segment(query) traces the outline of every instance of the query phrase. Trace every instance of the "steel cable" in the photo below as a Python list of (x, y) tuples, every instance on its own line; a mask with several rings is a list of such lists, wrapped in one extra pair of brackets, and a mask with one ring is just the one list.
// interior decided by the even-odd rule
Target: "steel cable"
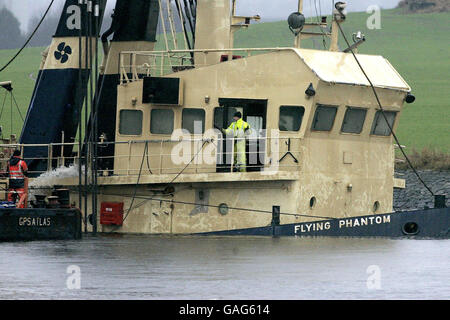
[(339, 22), (336, 21), (339, 28), (342, 34), (344, 39), (350, 50), (359, 67), (369, 83), (371, 87), (386, 123), (398, 146), (404, 157), (408, 163), (408, 164), (415, 174), (419, 180), (425, 187), (433, 196), (435, 195), (433, 192), (423, 180), (418, 173), (412, 164), (410, 160), (400, 143), (398, 138), (394, 132), (393, 129), (388, 120), (378, 95), (372, 82), (365, 71), (353, 50)]

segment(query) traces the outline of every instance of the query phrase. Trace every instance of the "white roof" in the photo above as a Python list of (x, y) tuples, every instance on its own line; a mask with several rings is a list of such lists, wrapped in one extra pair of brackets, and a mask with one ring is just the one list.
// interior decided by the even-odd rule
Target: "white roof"
[[(310, 69), (323, 81), (331, 83), (371, 86), (351, 53), (335, 52), (304, 49), (296, 49), (295, 51)], [(385, 58), (380, 56), (357, 54), (357, 57), (369, 78), (375, 87), (394, 89), (404, 91), (410, 91), (411, 89), (405, 81)]]

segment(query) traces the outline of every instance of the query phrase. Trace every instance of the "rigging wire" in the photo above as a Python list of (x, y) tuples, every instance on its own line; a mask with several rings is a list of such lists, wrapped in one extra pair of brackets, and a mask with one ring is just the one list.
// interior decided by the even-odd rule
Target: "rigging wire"
[(10, 127), (11, 133), (12, 135), (13, 133), (13, 102), (16, 107), (21, 119), (24, 123), (24, 118), (21, 112), (14, 95), (13, 92), (12, 87), (11, 90), (6, 90), (0, 113), (0, 119), (1, 121), (5, 105), (8, 92), (10, 93), (10, 98), (11, 102), (10, 103), (11, 109), (10, 114), (11, 118), (10, 122), (11, 129)]
[(181, 5), (180, 0), (175, 0), (175, 3), (179, 16), (182, 29), (183, 37), (185, 45), (185, 49), (188, 50), (192, 50), (189, 39), (187, 37), (187, 33), (185, 27), (186, 27), (186, 23), (184, 19), (183, 10), (182, 12), (183, 9)]
[[(137, 188), (139, 184), (140, 178), (142, 174), (142, 170), (144, 161), (144, 158), (149, 158), (145, 156), (148, 155), (148, 141), (146, 141), (144, 149), (143, 155), (139, 172), (137, 181), (135, 185), (134, 192), (130, 206), (123, 220), (124, 222), (133, 208), (134, 210), (133, 206), (134, 202), (137, 197), (136, 195), (137, 193)], [(208, 141), (209, 140), (205, 140), (198, 152), (197, 152), (188, 164), (177, 174), (167, 186), (170, 186), (185, 170), (195, 159)], [(148, 161), (147, 163), (148, 166)]]
[(144, 148), (144, 150), (140, 167), (137, 181), (134, 188), (134, 192), (130, 206), (123, 220), (123, 222), (124, 222), (130, 213), (133, 208), (133, 205), (136, 198), (137, 190), (141, 176), (142, 172), (143, 165), (144, 163), (144, 159), (146, 155), (146, 153), (148, 149), (148, 142), (146, 142)]
[(146, 156), (147, 168), (150, 174), (154, 174), (153, 173), (150, 166), (149, 159), (149, 149), (147, 146)]
[[(220, 208), (220, 205), (214, 205), (192, 202), (182, 201), (163, 199), (140, 195), (136, 195), (130, 196), (130, 195), (107, 193), (103, 193), (103, 195), (112, 196), (125, 197), (137, 199), (141, 199), (149, 201), (155, 201), (189, 205), (200, 206), (216, 208)], [(331, 217), (325, 216), (316, 216), (297, 213), (282, 213), (281, 211), (280, 215), (292, 216), (299, 217), (303, 217), (320, 219), (333, 220), (337, 220), (338, 218)], [(227, 209), (247, 212), (260, 213), (272, 214), (272, 211), (246, 208), (233, 207), (229, 207)]]
[(170, 29), (172, 37), (174, 48), (176, 50), (178, 50), (178, 45), (176, 28), (174, 22), (173, 18), (173, 14), (171, 6), (171, 0), (166, 0), (167, 9), (167, 13), (169, 24)]
[[(314, 0), (314, 6), (316, 14), (316, 19), (318, 24), (322, 23), (321, 22), (321, 18), (322, 14), (320, 0), (319, 1), (320, 12), (319, 10), (318, 12), (317, 4), (317, 0)], [(318, 26), (322, 34), (323, 45), (326, 50), (326, 36), (323, 30), (321, 25)], [(320, 17), (319, 15), (320, 13)]]
[[(160, 21), (162, 29), (162, 33), (164, 36), (165, 43), (166, 49), (166, 51), (169, 51), (169, 46), (166, 32), (165, 17), (162, 8), (161, 0), (157, 0), (159, 1), (159, 5), (161, 9), (160, 10)], [(160, 36), (161, 32), (159, 35)], [(170, 62), (170, 59), (169, 60)]]
[[(126, 214), (123, 219), (123, 223), (126, 220), (132, 210), (137, 208), (141, 206), (146, 202), (153, 199), (149, 198), (149, 199), (145, 198), (143, 198), (147, 200), (142, 203), (138, 204), (137, 206), (133, 208), (133, 205), (135, 201), (135, 199), (140, 198), (137, 194), (137, 189), (142, 175), (142, 171), (144, 162), (144, 159), (147, 158), (147, 166), (149, 166), (148, 161), (148, 141), (146, 141), (145, 144), (143, 154), (136, 184), (135, 183), (133, 194), (130, 206), (128, 209)], [(185, 170), (195, 159), (208, 141), (209, 140), (205, 140), (198, 152), (197, 152), (188, 164), (176, 175), (168, 185), (168, 186), (172, 184)], [(150, 168), (148, 167), (150, 172), (151, 172)], [(104, 193), (103, 193), (103, 195), (108, 195)], [(119, 196), (117, 195), (111, 195), (114, 196)], [(122, 195), (122, 196), (127, 197), (127, 196)]]
[(412, 164), (409, 158), (401, 145), (397, 136), (394, 132), (392, 127), (388, 120), (378, 95), (372, 82), (365, 71), (353, 50), (342, 28), (340, 22), (336, 21), (339, 28), (343, 37), (359, 67), (370, 85), (375, 96), (377, 102), (380, 108), (382, 114), (390, 131), (394, 138), (399, 148), (402, 153), (408, 164), (415, 174), (419, 180), (432, 195), (436, 195), (434, 193), (423, 180)]
[(168, 185), (168, 186), (172, 184), (185, 170), (195, 159), (198, 155), (203, 149), (205, 145), (208, 141), (209, 140), (205, 140), (202, 145), (202, 146), (190, 161), (180, 172), (176, 175)]
[(193, 15), (191, 11), (194, 11), (194, 5), (193, 0), (190, 0), (191, 5), (188, 4), (187, 0), (183, 0), (183, 2), (185, 10), (185, 14), (188, 21), (189, 27), (191, 34), (193, 45), (194, 47), (195, 41), (195, 16), (194, 18), (195, 13), (195, 11)]
[(0, 73), (1, 72), (7, 68), (20, 54), (23, 50), (28, 44), (31, 40), (35, 34), (46, 17), (52, 6), (55, 0), (51, 0), (51, 2), (48, 7), (40, 21), (32, 33), (24, 44), (15, 55), (11, 58), (9, 62), (0, 69)]
[(11, 135), (13, 135), (13, 112), (12, 107), (13, 103), (12, 94), (11, 95), (11, 102), (10, 107), (11, 105), (10, 118), (10, 122), (11, 126), (10, 131), (11, 129)]
[[(79, 67), (78, 72), (77, 97), (78, 107), (78, 134), (79, 138), (78, 145), (78, 153), (79, 157), (78, 162), (78, 198), (80, 210), (81, 210), (82, 204), (83, 199), (86, 192), (82, 184), (82, 168), (83, 146), (82, 140), (83, 126), (82, 116), (83, 106), (83, 99), (81, 99), (81, 93), (83, 89), (83, 81), (82, 68), (81, 68), (83, 60), (82, 51), (78, 49), (78, 63)], [(78, 35), (78, 47), (81, 48), (82, 46), (82, 29), (80, 24)], [(84, 219), (82, 219), (84, 226), (84, 231), (87, 232), (87, 215), (85, 215)], [(85, 168), (87, 167), (85, 164)]]
[(15, 97), (11, 91), (12, 98), (19, 114), (23, 122), (24, 122), (24, 117), (23, 117), (19, 107), (15, 98)]
[[(136, 198), (137, 190), (142, 173), (143, 163), (144, 165), (144, 159), (148, 151), (148, 143), (146, 140), (142, 157), (141, 163), (137, 180), (135, 185), (134, 188), (132, 199), (130, 206), (127, 211), (127, 212), (122, 221), (122, 223), (126, 220), (132, 210), (141, 206), (144, 203), (138, 204), (139, 205), (134, 208), (133, 207), (134, 202)], [(110, 231), (113, 232), (114, 230)]]
[(2, 107), (0, 114), (0, 120), (1, 120), (5, 104), (7, 96), (8, 91), (5, 91), (5, 94), (3, 102)]

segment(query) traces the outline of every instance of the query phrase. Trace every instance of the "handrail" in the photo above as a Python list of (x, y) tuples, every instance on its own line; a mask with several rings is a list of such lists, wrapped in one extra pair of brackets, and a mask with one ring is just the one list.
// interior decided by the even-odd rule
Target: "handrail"
[[(203, 137), (184, 137), (177, 139), (172, 138), (132, 140), (115, 142), (106, 141), (91, 143), (103, 147), (110, 145), (116, 145), (115, 154), (111, 155), (100, 155), (96, 158), (100, 161), (105, 160), (112, 161), (113, 167), (101, 169), (101, 173), (120, 175), (135, 175), (139, 170), (136, 163), (141, 163), (141, 159), (145, 158), (151, 163), (153, 174), (165, 174), (169, 171), (177, 171), (181, 166), (170, 160), (173, 155), (171, 148), (177, 143), (200, 144), (204, 142), (212, 143), (218, 148), (227, 140), (246, 140), (250, 142), (259, 140), (267, 148), (259, 149), (251, 149), (246, 152), (248, 159), (265, 159), (280, 160), (287, 150), (272, 150), (269, 146), (270, 141), (277, 139), (279, 146), (281, 141), (294, 140), (302, 140), (302, 138), (285, 136), (279, 137), (251, 137), (241, 138)], [(49, 172), (58, 167), (83, 163), (84, 158), (78, 150), (79, 142), (63, 142), (47, 144), (0, 144), (0, 149), (20, 149), (24, 155), (23, 159), (27, 161), (35, 160), (44, 162), (47, 170), (37, 171), (30, 171), (30, 173), (40, 173)], [(220, 165), (220, 154), (227, 159), (225, 165), (232, 166), (234, 154), (234, 150), (226, 149), (216, 150), (213, 157), (214, 163), (208, 164), (194, 162), (189, 171), (211, 170), (215, 172), (216, 165)], [(44, 148), (37, 157), (31, 157), (27, 156), (27, 148)], [(280, 169), (299, 168), (298, 164), (293, 165), (290, 161), (285, 163), (278, 163)], [(269, 167), (270, 163), (251, 163), (246, 167)], [(151, 147), (152, 151), (144, 154), (146, 148), (141, 146), (149, 143), (159, 145), (158, 147)], [(291, 149), (290, 152), (297, 158), (301, 157), (302, 150)], [(0, 158), (0, 163), (3, 168), (9, 158)], [(64, 147), (71, 147), (73, 152), (63, 154)], [(9, 153), (4, 151), (5, 156)], [(234, 148), (234, 143), (230, 146)]]
[[(241, 52), (246, 53), (249, 58), (254, 52), (294, 51), (298, 49), (290, 47), (269, 47), (267, 48), (237, 48), (215, 49), (178, 49), (162, 51), (123, 51), (119, 53), (120, 75), (120, 83), (123, 84), (135, 81), (140, 80), (138, 69), (143, 69), (142, 73), (147, 75), (154, 74), (161, 76), (184, 70), (187, 68), (198, 68), (211, 65), (207, 63), (207, 57), (209, 53), (218, 53), (222, 52), (229, 56), (236, 52)], [(195, 64), (184, 64), (185, 61), (191, 61), (192, 54), (203, 54), (203, 63), (198, 63), (198, 58)], [(137, 65), (137, 57), (147, 57), (148, 61)], [(181, 60), (181, 64), (174, 63), (172, 60)], [(125, 65), (125, 61), (131, 61), (131, 65)], [(128, 55), (131, 59), (124, 59)]]
[(244, 51), (249, 52), (253, 51), (257, 52), (262, 51), (294, 51), (298, 49), (290, 47), (267, 47), (265, 48), (237, 48), (215, 49), (179, 49), (175, 50), (155, 51), (122, 51), (118, 54), (129, 54), (150, 55), (154, 54), (175, 53), (205, 53), (228, 52), (235, 52)]

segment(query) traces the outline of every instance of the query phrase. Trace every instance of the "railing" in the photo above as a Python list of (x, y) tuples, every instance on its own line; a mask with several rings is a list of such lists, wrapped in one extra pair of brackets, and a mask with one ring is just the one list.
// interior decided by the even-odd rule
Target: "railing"
[[(40, 174), (51, 171), (57, 167), (62, 167), (68, 164), (77, 165), (82, 157), (77, 149), (76, 153), (71, 152), (71, 156), (65, 155), (66, 150), (70, 148), (71, 150), (80, 143), (76, 142), (77, 143), (62, 143), (40, 144), (0, 144), (0, 149), (3, 155), (8, 155), (12, 154), (14, 150), (20, 150), (22, 159), (28, 163), (32, 161), (42, 161), (46, 163), (46, 171), (34, 171), (30, 170), (29, 173), (36, 174)], [(24, 157), (24, 151), (29, 148), (40, 149), (44, 149), (47, 151), (38, 153), (46, 153), (48, 156)], [(0, 157), (1, 168), (5, 170), (7, 163), (10, 159), (10, 157)]]
[[(130, 51), (124, 51), (119, 54), (120, 83), (122, 84), (139, 80), (141, 75), (154, 76), (162, 76), (189, 69), (205, 67), (212, 64), (208, 62), (208, 55), (216, 53), (222, 53), (222, 56), (226, 56), (228, 60), (233, 59), (233, 54), (240, 54), (242, 58), (251, 56), (255, 54), (259, 54), (268, 52), (285, 51), (294, 51), (294, 48), (280, 48), (247, 48), (225, 49), (206, 49), (184, 50), (152, 51), (148, 52)], [(221, 63), (220, 59), (214, 63)]]
[[(233, 164), (236, 156), (233, 142), (245, 139), (201, 138), (179, 139), (132, 140), (122, 142), (99, 142), (95, 144), (83, 145), (81, 150), (93, 150), (95, 145), (99, 151), (96, 160), (100, 176), (122, 176), (176, 174), (196, 174), (200, 173), (233, 172), (235, 168)], [(294, 171), (299, 168), (300, 150), (278, 147), (291, 145), (290, 140), (300, 140), (300, 138), (286, 137), (265, 137), (253, 138), (245, 138), (246, 144), (247, 171), (279, 170), (284, 171)], [(28, 163), (39, 162), (41, 170), (30, 170), (29, 173), (35, 176), (63, 167), (88, 163), (89, 171), (92, 158), (90, 153), (86, 158), (85, 153), (79, 151), (79, 142), (72, 143), (34, 144), (0, 144), (0, 150), (10, 150), (2, 154), (11, 154), (13, 150), (20, 150), (24, 160)], [(192, 150), (190, 154), (185, 154), (181, 157), (173, 152), (175, 147), (188, 149)], [(34, 157), (26, 156), (30, 153), (30, 149), (39, 150), (40, 156)], [(9, 157), (0, 158), (1, 167), (5, 169)], [(114, 153), (105, 150), (112, 150), (113, 145)]]

